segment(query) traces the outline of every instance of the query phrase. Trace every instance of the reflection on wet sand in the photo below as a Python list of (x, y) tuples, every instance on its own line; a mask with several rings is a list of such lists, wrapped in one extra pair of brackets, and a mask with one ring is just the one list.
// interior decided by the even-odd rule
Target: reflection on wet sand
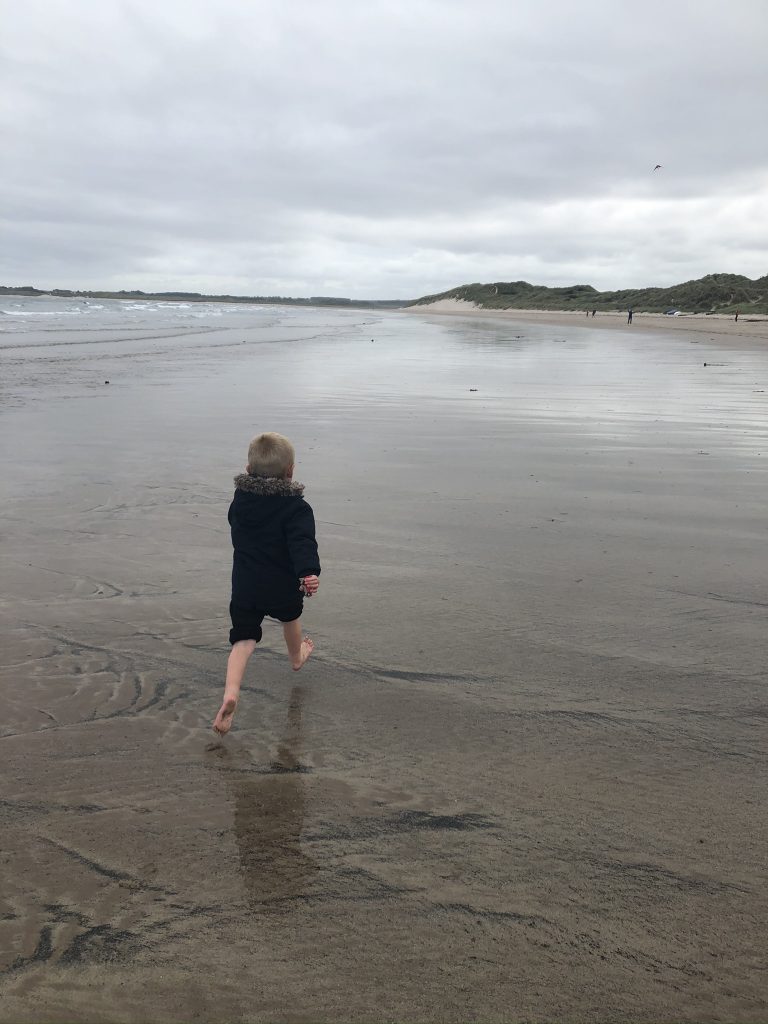
[(306, 696), (305, 687), (295, 685), (291, 692), (285, 725), (278, 743), (277, 759), (272, 762), (267, 773), (252, 775), (227, 772), (227, 784), (234, 803), (234, 830), (240, 862), (249, 900), (252, 906), (272, 904), (303, 895), (318, 869), (316, 862), (303, 852), (301, 840), (306, 808), (305, 775), (309, 770), (301, 761), (303, 742), (303, 712)]

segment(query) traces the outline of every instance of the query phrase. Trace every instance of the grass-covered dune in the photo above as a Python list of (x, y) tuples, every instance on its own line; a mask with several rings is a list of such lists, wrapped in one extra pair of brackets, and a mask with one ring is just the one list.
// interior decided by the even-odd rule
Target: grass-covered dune
[(693, 313), (768, 313), (768, 275), (755, 280), (737, 274), (713, 274), (668, 288), (653, 287), (600, 292), (588, 284), (554, 288), (534, 285), (524, 281), (464, 285), (442, 293), (421, 297), (413, 305), (423, 305), (445, 299), (463, 300), (487, 309), (596, 310), (608, 311), (632, 309), (637, 312), (665, 312), (672, 309)]

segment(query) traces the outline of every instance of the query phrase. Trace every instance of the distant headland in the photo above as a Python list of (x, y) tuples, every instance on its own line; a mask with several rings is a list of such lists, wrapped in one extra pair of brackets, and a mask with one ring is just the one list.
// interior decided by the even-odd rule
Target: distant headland
[(24, 286), (0, 286), (0, 295), (13, 295), (26, 297), (49, 296), (62, 298), (189, 302), (219, 302), (224, 303), (346, 307), (357, 308), (397, 308), (409, 305), (414, 300), (356, 300), (344, 297), (316, 296), (301, 298), (278, 296), (243, 296), (224, 294), (207, 294), (192, 292), (171, 291), (167, 292), (146, 292), (139, 290), (104, 291), (100, 290), (39, 289), (31, 285)]

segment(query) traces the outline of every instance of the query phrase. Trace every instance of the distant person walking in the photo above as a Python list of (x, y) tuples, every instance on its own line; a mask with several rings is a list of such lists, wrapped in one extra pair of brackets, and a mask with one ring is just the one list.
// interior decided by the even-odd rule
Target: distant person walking
[(591, 313), (591, 316), (594, 318), (596, 314), (596, 310), (594, 308)]
[(633, 318), (633, 311), (631, 307), (629, 310), (628, 308), (627, 324), (632, 324)]
[(735, 322), (738, 322), (740, 312), (738, 309), (735, 314)]

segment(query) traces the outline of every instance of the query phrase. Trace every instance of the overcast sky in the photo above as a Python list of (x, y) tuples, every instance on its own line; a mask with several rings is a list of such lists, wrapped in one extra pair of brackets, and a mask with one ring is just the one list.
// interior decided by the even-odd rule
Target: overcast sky
[(764, 0), (426, 0), (25, 0), (0, 0), (0, 223), (0, 284), (394, 298), (414, 297), (475, 281), (524, 280), (547, 284), (591, 283), (600, 288), (674, 283), (712, 272), (768, 274), (768, 3)]

